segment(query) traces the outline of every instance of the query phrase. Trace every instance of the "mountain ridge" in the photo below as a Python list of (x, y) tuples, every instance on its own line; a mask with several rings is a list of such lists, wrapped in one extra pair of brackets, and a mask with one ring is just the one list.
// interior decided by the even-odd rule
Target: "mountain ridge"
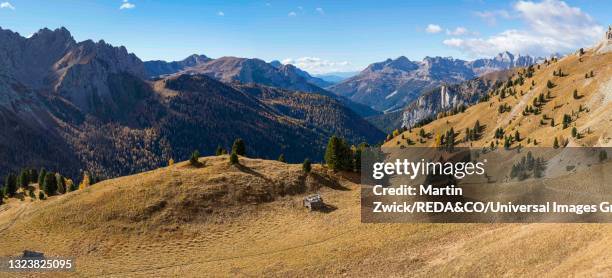
[[(322, 95), (234, 82), (223, 83), (202, 74), (178, 75), (148, 81), (143, 61), (123, 47), (114, 47), (102, 41), (96, 43), (90, 40), (76, 43), (66, 28), (60, 28), (55, 30), (43, 29), (29, 39), (7, 30), (0, 31), (0, 57), (9, 58), (0, 60), (0, 86), (4, 92), (0, 97), (0, 112), (4, 116), (0, 126), (5, 131), (0, 137), (0, 175), (26, 167), (43, 167), (76, 179), (84, 169), (104, 178), (144, 171), (166, 164), (168, 160), (187, 157), (195, 148), (204, 154), (212, 154), (217, 146), (228, 148), (236, 138), (243, 138), (249, 146), (249, 155), (273, 159), (283, 152), (287, 160), (296, 162), (308, 157), (315, 161), (320, 159), (328, 137), (338, 133), (354, 143), (365, 141), (372, 143), (380, 142), (384, 135), (339, 101), (337, 96), (313, 85), (313, 89), (322, 90)], [(208, 60), (203, 56), (191, 56), (190, 64)], [(313, 106), (334, 116), (329, 117), (312, 109)]]
[(399, 109), (414, 100), (424, 92), (436, 88), (444, 83), (453, 84), (472, 79), (493, 71), (503, 70), (519, 66), (527, 66), (539, 60), (530, 56), (515, 56), (507, 52), (490, 59), (479, 59), (472, 61), (467, 61), (450, 57), (426, 57), (421, 61), (412, 61), (404, 56), (371, 64), (357, 75), (327, 88), (337, 94), (348, 98), (354, 101), (368, 105), (380, 111), (391, 111)]

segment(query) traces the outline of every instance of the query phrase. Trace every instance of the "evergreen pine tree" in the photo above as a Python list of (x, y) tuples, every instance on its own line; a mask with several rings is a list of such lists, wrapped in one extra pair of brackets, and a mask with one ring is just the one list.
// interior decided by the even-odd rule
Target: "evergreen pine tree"
[(31, 183), (35, 183), (37, 180), (38, 176), (38, 172), (37, 170), (32, 168), (31, 170), (30, 168), (28, 172), (29, 176), (29, 182)]
[(54, 173), (46, 173), (44, 180), (44, 184), (43, 189), (46, 195), (49, 196), (54, 195), (57, 191), (57, 181)]
[(5, 182), (4, 187), (6, 188), (5, 191), (5, 192), (8, 197), (12, 197), (16, 194), (17, 188), (17, 179), (15, 175), (16, 174), (10, 173), (5, 177)]
[(339, 150), (340, 148), (340, 139), (334, 135), (329, 139), (325, 153), (324, 158), (325, 162), (328, 167), (329, 168), (333, 170), (338, 170), (340, 166)]
[(554, 139), (553, 148), (557, 149), (558, 147), (559, 149), (559, 143), (557, 138), (555, 137)]
[(311, 163), (309, 159), (307, 158), (303, 161), (302, 166), (302, 168), (305, 173), (310, 173), (311, 171)]
[(514, 137), (516, 138), (514, 138), (517, 142), (521, 141), (520, 134), (518, 130), (515, 131), (515, 135)]
[(218, 156), (223, 154), (223, 149), (220, 145), (218, 146), (217, 147), (215, 153), (216, 156)]
[(552, 126), (550, 127), (554, 127), (555, 125), (554, 119), (555, 118), (551, 119), (550, 125)]
[(44, 183), (44, 181), (46, 174), (46, 170), (43, 168), (42, 167), (39, 173), (38, 180), (39, 189), (40, 188), (42, 188)]
[(281, 162), (285, 163), (286, 162), (285, 159), (284, 154), (281, 153), (278, 158), (278, 161)]
[(40, 200), (44, 200), (46, 199), (45, 195), (43, 191), (39, 191), (39, 198)]
[(24, 168), (22, 171), (21, 169), (20, 175), (18, 181), (19, 186), (24, 189), (29, 185), (29, 177), (27, 172)]
[(353, 157), (352, 152), (345, 140), (341, 139), (334, 135), (329, 139), (324, 158), (327, 166), (331, 169), (335, 171), (344, 170), (353, 170)]
[(3, 204), (5, 193), (5, 187), (1, 186), (3, 187), (0, 187), (0, 205)]
[(511, 144), (511, 139), (510, 137), (506, 137), (504, 141), (504, 147), (506, 150), (510, 148)]
[(234, 141), (232, 148), (232, 153), (236, 153), (238, 155), (242, 156), (246, 156), (246, 149), (245, 142), (241, 139), (239, 138)]
[(29, 193), (29, 197), (33, 200), (37, 199), (36, 198), (36, 197), (33, 190), (30, 190)]
[(231, 155), (230, 156), (230, 164), (233, 165), (239, 164), (239, 160), (238, 156), (235, 151), (232, 151)]
[(193, 151), (189, 160), (190, 164), (194, 166), (200, 165), (199, 164), (199, 160), (200, 154), (198, 150), (194, 150), (196, 151)]
[(577, 129), (576, 127), (573, 127), (571, 131), (572, 137), (576, 138), (578, 134)]

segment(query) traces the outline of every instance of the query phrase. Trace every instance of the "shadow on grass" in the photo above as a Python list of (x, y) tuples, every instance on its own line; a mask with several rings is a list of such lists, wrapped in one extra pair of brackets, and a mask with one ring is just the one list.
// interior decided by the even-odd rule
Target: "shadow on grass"
[(317, 184), (336, 190), (346, 191), (350, 191), (350, 189), (341, 185), (337, 180), (333, 179), (328, 176), (323, 176), (318, 173), (317, 173), (312, 172), (308, 174)]
[(336, 206), (329, 204), (324, 204), (323, 207), (315, 211), (325, 213), (330, 213), (338, 209)]

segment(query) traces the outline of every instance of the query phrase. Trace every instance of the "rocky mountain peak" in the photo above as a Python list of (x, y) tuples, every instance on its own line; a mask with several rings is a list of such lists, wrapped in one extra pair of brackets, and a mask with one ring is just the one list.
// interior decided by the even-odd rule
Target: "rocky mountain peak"
[(269, 63), (269, 64), (276, 68), (279, 68), (284, 65), (279, 61), (277, 60), (274, 60)]

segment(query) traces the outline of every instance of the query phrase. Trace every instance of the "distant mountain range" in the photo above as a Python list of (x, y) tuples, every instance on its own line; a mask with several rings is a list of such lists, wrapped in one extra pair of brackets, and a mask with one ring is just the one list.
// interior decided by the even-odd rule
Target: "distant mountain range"
[(315, 74), (314, 76), (318, 78), (322, 79), (330, 83), (335, 84), (339, 83), (345, 80), (358, 74), (360, 73), (358, 72), (330, 72), (332, 73), (320, 74)]
[(368, 105), (373, 108), (380, 111), (391, 111), (400, 109), (418, 97), (423, 93), (444, 84), (453, 84), (472, 79), (490, 72), (525, 66), (535, 63), (538, 59), (528, 56), (515, 56), (507, 52), (490, 59), (480, 59), (472, 61), (466, 61), (449, 57), (427, 57), (421, 61), (411, 61), (403, 56), (396, 59), (388, 59), (382, 62), (371, 64), (357, 75), (327, 88), (337, 94), (348, 98), (356, 102)]
[[(302, 77), (280, 70), (254, 59), (227, 58), (211, 60), (204, 56), (193, 56), (177, 63), (153, 62), (145, 63), (122, 47), (114, 47), (102, 41), (96, 42), (90, 41), (76, 42), (65, 28), (55, 30), (43, 29), (28, 38), (8, 30), (0, 30), (0, 130), (0, 176), (23, 167), (43, 167), (73, 177), (79, 176), (81, 170), (88, 170), (105, 177), (129, 174), (165, 165), (170, 158), (185, 159), (197, 148), (203, 154), (212, 154), (218, 145), (228, 149), (235, 138), (243, 138), (247, 143), (247, 154), (258, 157), (275, 158), (283, 152), (288, 161), (298, 162), (308, 157), (314, 160), (320, 160), (327, 139), (335, 133), (353, 142), (380, 142), (385, 135), (345, 106), (337, 96), (307, 82), (302, 82)], [(180, 68), (189, 69), (189, 74), (177, 74), (153, 80), (148, 79), (152, 72), (168, 74)], [(277, 84), (296, 89), (290, 90), (252, 83), (247, 84), (238, 82), (252, 77), (251, 81), (269, 80), (269, 84)], [(282, 83), (295, 78), (296, 84)], [(218, 74), (213, 69), (229, 69)], [(259, 71), (261, 67), (266, 68), (271, 72)], [(312, 92), (297, 92), (299, 88)]]
[[(353, 110), (361, 116), (372, 116), (380, 113), (366, 105), (357, 103), (326, 90), (321, 87), (332, 85), (330, 83), (318, 78), (312, 76), (306, 72), (290, 64), (284, 65), (277, 61), (273, 61), (269, 63), (259, 59), (232, 57), (223, 57), (215, 59), (210, 59), (205, 56), (193, 55), (182, 61), (171, 62), (157, 61), (148, 61), (143, 63), (149, 77), (154, 77), (162, 75), (179, 74), (204, 74), (223, 82), (228, 83), (238, 82), (243, 83), (255, 83), (285, 89), (304, 92), (321, 94), (330, 97), (335, 98)], [(192, 57), (199, 57), (196, 63)]]

